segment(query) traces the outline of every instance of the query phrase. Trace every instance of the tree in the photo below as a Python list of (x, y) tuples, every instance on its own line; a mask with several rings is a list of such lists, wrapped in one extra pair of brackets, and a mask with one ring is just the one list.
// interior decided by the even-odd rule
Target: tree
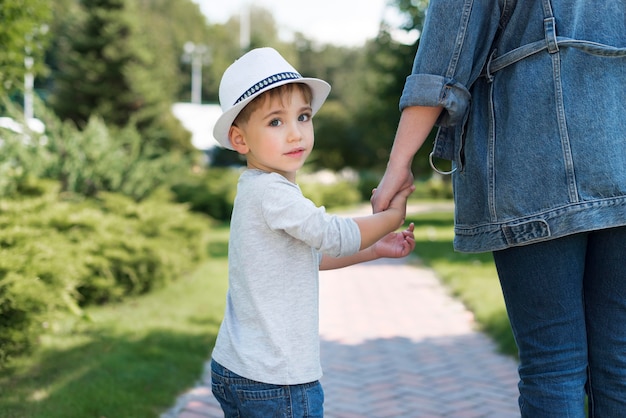
[(57, 114), (63, 119), (70, 119), (83, 126), (92, 114), (98, 114), (108, 122), (118, 126), (123, 126), (129, 122), (130, 115), (137, 111), (143, 103), (143, 98), (134, 94), (127, 74), (123, 74), (139, 54), (131, 49), (130, 39), (132, 28), (131, 24), (124, 15), (124, 0), (83, 0), (81, 9), (76, 9), (72, 21), (67, 20), (68, 30), (61, 38), (59, 44), (64, 59), (58, 63), (60, 71), (55, 78), (55, 89), (52, 103)]
[[(385, 169), (400, 114), (398, 107), (400, 98), (406, 78), (410, 73), (419, 42), (419, 37), (414, 44), (408, 45), (395, 41), (391, 34), (392, 29), (383, 22), (378, 36), (366, 44), (364, 66), (368, 69), (359, 82), (365, 95), (360, 98), (361, 105), (355, 112), (354, 126), (365, 147), (370, 151), (366, 167)], [(428, 0), (395, 0), (395, 4), (406, 19), (399, 29), (407, 31), (422, 30)], [(430, 172), (428, 161), (429, 145), (424, 145), (413, 161), (413, 171), (418, 175)]]
[(70, 119), (82, 128), (92, 116), (99, 116), (108, 124), (122, 128), (130, 123), (135, 124), (145, 140), (166, 150), (177, 149), (187, 152), (193, 151), (189, 135), (171, 113), (170, 106), (177, 87), (175, 81), (177, 73), (168, 58), (160, 64), (158, 55), (159, 49), (146, 34), (146, 21), (140, 18), (139, 5), (129, 0), (81, 0), (61, 16), (56, 14), (63, 24), (57, 24), (56, 43), (53, 61), (56, 67), (53, 76), (51, 102), (56, 113), (63, 119)]
[(47, 40), (48, 28), (51, 17), (51, 5), (47, 0), (1, 0), (0, 5), (0, 44), (0, 50), (0, 95), (10, 95), (22, 90), (25, 71), (25, 59), (27, 55), (33, 58), (33, 66), (31, 70), (34, 74), (43, 74), (46, 68), (43, 64), (43, 55)]

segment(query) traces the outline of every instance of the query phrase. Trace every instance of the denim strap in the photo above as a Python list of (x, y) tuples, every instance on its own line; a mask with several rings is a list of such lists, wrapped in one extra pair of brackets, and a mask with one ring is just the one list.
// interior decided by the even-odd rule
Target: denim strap
[(579, 40), (561, 36), (557, 36), (556, 25), (556, 21), (553, 15), (550, 0), (543, 0), (544, 24), (544, 39), (539, 40), (519, 47), (498, 56), (497, 50), (493, 50), (485, 67), (481, 75), (492, 81), (494, 73), (527, 57), (546, 50), (550, 53), (557, 53), (560, 47), (571, 47), (579, 49), (589, 54), (607, 57), (626, 57), (626, 48), (621, 48), (589, 41)]

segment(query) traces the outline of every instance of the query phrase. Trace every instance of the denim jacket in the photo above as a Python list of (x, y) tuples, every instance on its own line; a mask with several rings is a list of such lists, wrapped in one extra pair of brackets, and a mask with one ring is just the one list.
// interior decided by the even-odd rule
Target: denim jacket
[(400, 108), (416, 105), (443, 106), (433, 156), (453, 161), (453, 183), (455, 198), (455, 249), (464, 252), (492, 251), (551, 239), (575, 233), (626, 225), (626, 0), (431, 0), (412, 73), (407, 79), (400, 102)]

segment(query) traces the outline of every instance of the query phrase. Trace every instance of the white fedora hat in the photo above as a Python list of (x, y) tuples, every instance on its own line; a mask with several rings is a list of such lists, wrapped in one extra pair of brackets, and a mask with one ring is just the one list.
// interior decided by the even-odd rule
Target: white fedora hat
[(317, 112), (327, 97), (331, 88), (328, 83), (320, 79), (302, 77), (275, 49), (265, 47), (252, 50), (245, 54), (228, 67), (224, 73), (220, 83), (219, 92), (220, 105), (223, 113), (217, 121), (213, 130), (213, 136), (224, 147), (232, 150), (228, 135), (231, 125), (239, 113), (249, 102), (260, 94), (270, 89), (289, 83), (303, 83), (309, 85), (312, 91), (312, 101), (311, 106), (313, 115)]

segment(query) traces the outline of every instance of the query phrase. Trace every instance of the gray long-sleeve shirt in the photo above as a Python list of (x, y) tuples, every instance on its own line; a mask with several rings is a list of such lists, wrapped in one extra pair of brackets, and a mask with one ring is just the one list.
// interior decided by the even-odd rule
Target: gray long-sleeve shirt
[(213, 353), (213, 359), (231, 371), (249, 379), (272, 384), (300, 384), (318, 380), (322, 374), (319, 351), (318, 272), (322, 252), (336, 257), (354, 254), (359, 250), (361, 238), (359, 228), (353, 220), (330, 215), (303, 196), (298, 186), (278, 174), (247, 169), (240, 177), (231, 223), (229, 247), (229, 286), (225, 314)]

